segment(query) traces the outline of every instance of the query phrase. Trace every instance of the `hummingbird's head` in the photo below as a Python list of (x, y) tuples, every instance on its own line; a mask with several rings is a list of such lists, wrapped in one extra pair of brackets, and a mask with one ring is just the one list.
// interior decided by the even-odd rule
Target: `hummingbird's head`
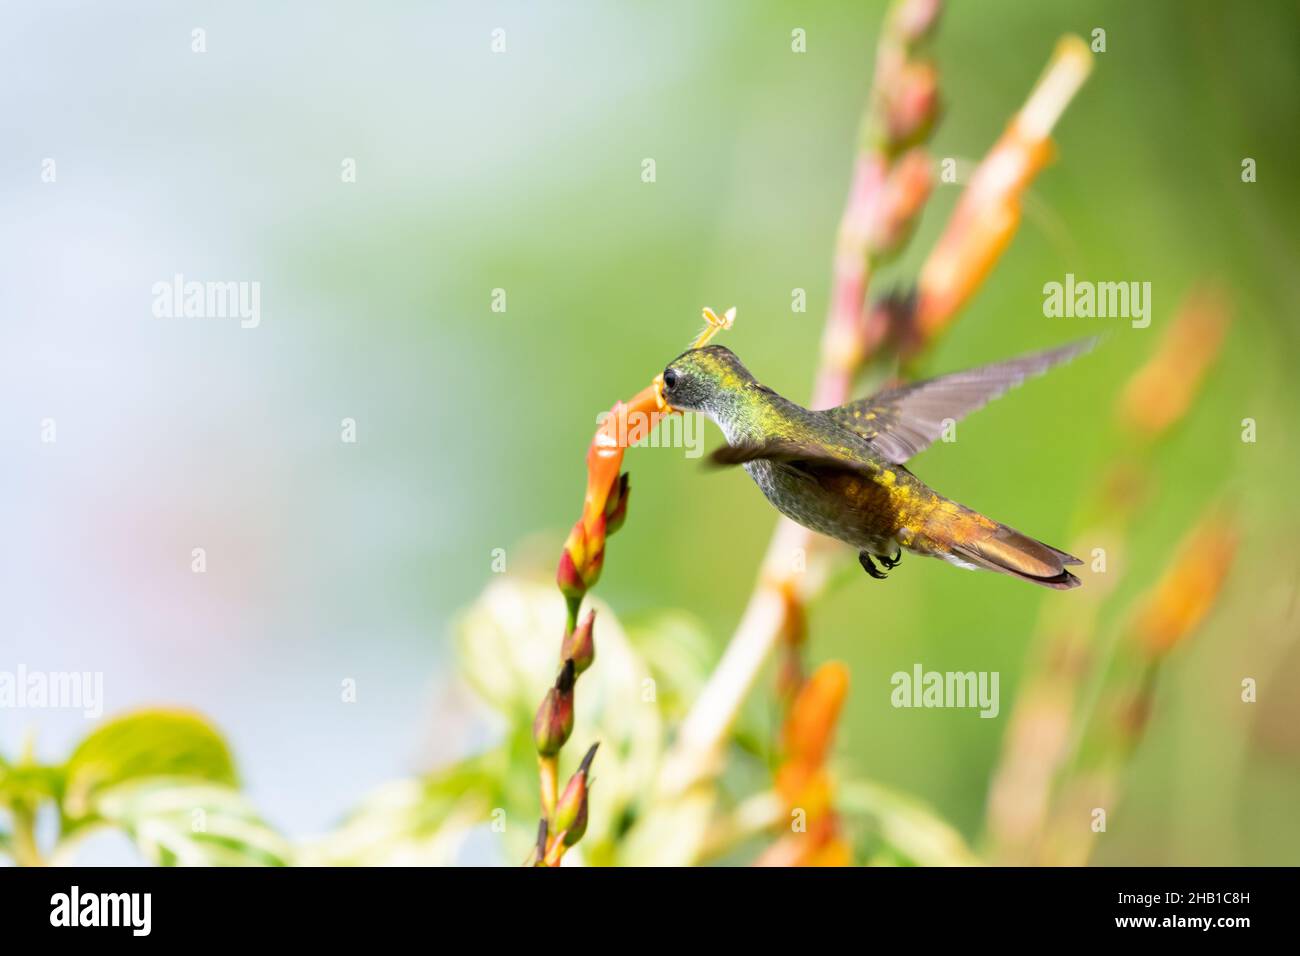
[(676, 409), (701, 411), (717, 421), (742, 400), (745, 392), (752, 388), (762, 388), (732, 351), (722, 346), (713, 345), (686, 351), (671, 362), (663, 372), (663, 398)]

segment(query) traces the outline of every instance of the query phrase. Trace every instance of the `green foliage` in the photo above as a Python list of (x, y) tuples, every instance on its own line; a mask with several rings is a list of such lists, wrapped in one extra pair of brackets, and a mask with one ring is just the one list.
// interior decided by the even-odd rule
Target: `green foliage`
[(0, 850), (22, 863), (42, 863), (45, 857), (35, 840), (34, 821), (39, 808), (53, 802), (59, 811), (60, 832), (48, 859), (61, 862), (69, 858), (78, 841), (96, 827), (115, 827), (129, 836), (147, 859), (161, 865), (286, 865), (292, 858), (290, 846), (260, 819), (238, 790), (235, 767), (225, 740), (202, 716), (183, 710), (150, 709), (134, 712), (109, 721), (82, 740), (64, 764), (43, 765), (28, 756), (15, 763), (0, 759), (0, 803), (12, 816), (15, 830), (0, 842)]
[(60, 768), (23, 763), (16, 765), (0, 764), (0, 805), (21, 805), (34, 806), (48, 799), (57, 798), (62, 786), (63, 774)]
[(92, 804), (98, 791), (124, 782), (154, 777), (172, 777), (211, 781), (234, 786), (237, 782), (233, 761), (224, 740), (201, 716), (187, 711), (153, 709), (136, 712), (111, 720), (88, 735), (76, 748), (64, 766), (65, 784), (63, 807), (69, 820), (86, 819), (92, 815)]
[(127, 833), (148, 860), (163, 866), (284, 866), (292, 862), (292, 850), (289, 844), (260, 819), (243, 795), (230, 786), (182, 778), (146, 777), (96, 791), (92, 806), (98, 819)]
[[(498, 730), (496, 742), (483, 751), (424, 775), (380, 786), (328, 833), (293, 847), (261, 818), (237, 787), (237, 771), (223, 736), (200, 715), (182, 710), (150, 709), (115, 717), (86, 736), (61, 765), (0, 759), (0, 805), (10, 810), (16, 829), (0, 833), (0, 852), (28, 862), (69, 860), (79, 841), (96, 828), (115, 828), (130, 837), (146, 860), (159, 865), (450, 865), (461, 861), (467, 844), (476, 833), (489, 834), (507, 865), (525, 860), (536, 832), (538, 785), (531, 736), (532, 709), (554, 674), (564, 602), (549, 584), (504, 580), (493, 583), (455, 624), (461, 676)], [(575, 739), (601, 743), (588, 831), (569, 858), (590, 864), (685, 865), (748, 850), (781, 822), (772, 814), (737, 812), (724, 793), (709, 784), (670, 799), (655, 792), (669, 727), (705, 682), (708, 664), (708, 637), (690, 614), (674, 610), (645, 615), (625, 630), (610, 608), (598, 605), (597, 664), (585, 676), (576, 716)], [(862, 859), (911, 864), (958, 864), (975, 859), (955, 831), (924, 808), (877, 785), (859, 781), (844, 786), (842, 807)], [(36, 809), (52, 803), (58, 807), (61, 826), (57, 843), (44, 855), (36, 848), (32, 828)], [(771, 793), (759, 793), (749, 805), (776, 805)], [(561, 759), (576, 764), (581, 748), (566, 747)]]
[(519, 802), (523, 797), (510, 797), (508, 753), (502, 748), (443, 768), (423, 779), (409, 779), (390, 782), (374, 792), (331, 834), (308, 843), (300, 852), (300, 862), (310, 865), (386, 865), (433, 866), (453, 864), (470, 832), (490, 822), (498, 804)]
[[(490, 834), (503, 851), (499, 862), (511, 864), (525, 860), (535, 839), (538, 810), (538, 780), (531, 738), (532, 711), (557, 670), (564, 602), (549, 583), (494, 581), (453, 627), (460, 676), (475, 693), (489, 721), (499, 728), (497, 743), (488, 750), (420, 778), (395, 781), (376, 790), (334, 831), (300, 848), (298, 862), (331, 865), (447, 865), (459, 862), (464, 848), (475, 832)], [(678, 610), (646, 615), (625, 629), (610, 609), (597, 602), (596, 664), (584, 675), (572, 740), (602, 744), (593, 783), (594, 807), (585, 836), (567, 858), (578, 864), (687, 865), (701, 858), (717, 824), (719, 795), (708, 787), (668, 800), (655, 793), (657, 775), (667, 741), (667, 729), (698, 691), (708, 674), (708, 640), (693, 616)], [(564, 777), (578, 760), (582, 747), (566, 747), (562, 755)]]
[(848, 821), (857, 854), (865, 863), (928, 866), (975, 866), (979, 861), (956, 829), (915, 798), (898, 793), (878, 784), (863, 780), (846, 781), (838, 791), (837, 805)]
[(660, 711), (666, 718), (675, 719), (683, 716), (704, 685), (715, 655), (713, 643), (696, 617), (678, 609), (664, 609), (642, 614), (626, 623), (626, 632), (635, 652), (640, 655), (649, 671), (659, 676), (658, 697)]

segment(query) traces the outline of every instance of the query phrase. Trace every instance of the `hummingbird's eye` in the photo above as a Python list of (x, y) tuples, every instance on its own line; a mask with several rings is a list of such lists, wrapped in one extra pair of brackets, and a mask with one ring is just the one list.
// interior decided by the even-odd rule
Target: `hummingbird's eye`
[(663, 375), (663, 381), (665, 388), (670, 389), (674, 388), (678, 380), (678, 374), (674, 369), (668, 368)]

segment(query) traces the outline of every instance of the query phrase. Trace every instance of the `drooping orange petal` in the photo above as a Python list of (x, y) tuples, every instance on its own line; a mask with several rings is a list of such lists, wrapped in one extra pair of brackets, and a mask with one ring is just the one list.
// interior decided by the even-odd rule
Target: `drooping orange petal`
[(789, 762), (815, 767), (823, 764), (848, 688), (848, 670), (841, 662), (831, 661), (823, 664), (808, 678), (793, 702), (784, 729), (784, 738)]

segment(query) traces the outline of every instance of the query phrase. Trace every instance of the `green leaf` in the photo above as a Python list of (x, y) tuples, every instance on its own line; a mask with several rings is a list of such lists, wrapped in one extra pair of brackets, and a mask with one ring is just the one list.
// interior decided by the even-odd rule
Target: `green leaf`
[(699, 620), (687, 612), (677, 609), (668, 609), (641, 614), (626, 622), (628, 637), (634, 650), (640, 655), (656, 678), (661, 711), (670, 719), (682, 716), (701, 691), (709, 675), (709, 670), (717, 655), (712, 641)]
[(689, 866), (695, 864), (707, 841), (716, 799), (712, 789), (696, 786), (678, 798), (657, 800), (617, 847), (615, 863), (625, 866)]
[(22, 804), (32, 808), (47, 799), (57, 798), (63, 787), (63, 774), (61, 768), (30, 764), (0, 766), (0, 805), (11, 805)]
[(836, 806), (847, 819), (868, 829), (865, 840), (855, 840), (856, 844), (873, 843), (872, 847), (862, 847), (875, 863), (905, 863), (924, 866), (980, 866), (980, 861), (957, 830), (920, 801), (870, 781), (847, 781), (837, 789)]
[(131, 781), (99, 790), (93, 798), (91, 810), (99, 820), (126, 831), (149, 861), (162, 866), (289, 866), (293, 860), (292, 847), (258, 816), (245, 797), (230, 786), (176, 778), (154, 778)]
[[(305, 844), (298, 855), (302, 865), (352, 866), (357, 865), (445, 866), (455, 864), (461, 847), (472, 830), (495, 822), (493, 817), (503, 801), (499, 790), (508, 767), (505, 751), (495, 751), (449, 766), (425, 778), (392, 781), (370, 794), (337, 830)], [(531, 816), (526, 826), (536, 827), (536, 816)]]
[(98, 791), (127, 781), (157, 777), (187, 778), (235, 786), (236, 772), (228, 747), (219, 733), (200, 715), (183, 710), (151, 709), (128, 714), (109, 721), (86, 737), (76, 749), (64, 767), (66, 779), (62, 811), (69, 822), (89, 817)]

